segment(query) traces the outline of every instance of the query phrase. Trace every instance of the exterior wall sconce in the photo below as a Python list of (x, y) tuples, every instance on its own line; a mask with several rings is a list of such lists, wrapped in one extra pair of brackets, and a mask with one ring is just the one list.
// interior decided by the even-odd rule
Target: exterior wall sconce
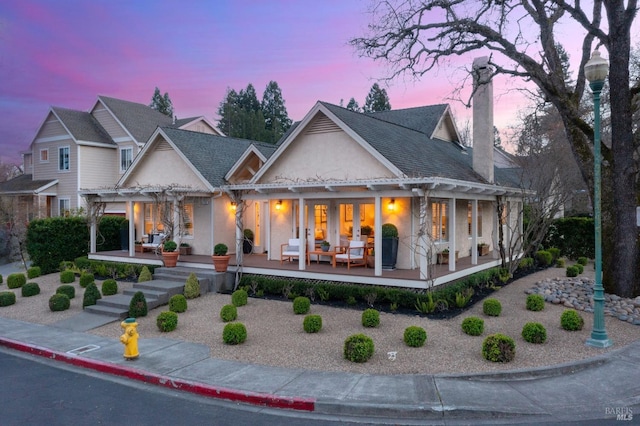
[(391, 199), (387, 207), (389, 211), (395, 211), (396, 207), (395, 203), (395, 199)]
[(237, 207), (237, 203), (235, 202), (231, 202), (230, 205), (230, 209), (233, 211), (235, 211)]
[(279, 211), (280, 210), (282, 209), (282, 200), (278, 200), (275, 205), (275, 209)]

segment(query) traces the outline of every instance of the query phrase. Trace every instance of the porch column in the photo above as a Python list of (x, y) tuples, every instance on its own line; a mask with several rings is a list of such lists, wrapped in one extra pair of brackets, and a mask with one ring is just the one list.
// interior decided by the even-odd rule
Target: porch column
[(304, 215), (305, 207), (305, 201), (303, 197), (299, 197), (299, 230), (298, 234), (300, 237), (301, 242), (299, 245), (299, 270), (305, 270), (306, 262), (306, 243), (308, 240), (308, 238), (305, 227), (305, 219)]
[(449, 271), (455, 271), (456, 269), (455, 259), (456, 243), (456, 199), (452, 197), (449, 201), (449, 240)]
[(428, 239), (428, 228), (427, 221), (428, 203), (423, 191), (419, 198), (419, 233), (418, 231), (419, 238), (417, 242), (417, 248), (418, 252), (420, 279), (423, 280), (427, 280), (430, 278), (429, 267), (432, 257)]
[(492, 255), (493, 259), (499, 258), (499, 246), (498, 248), (499, 232), (500, 232), (499, 227), (502, 226), (501, 223), (500, 217), (499, 217), (497, 208), (499, 203), (496, 201), (492, 201), (492, 207), (494, 214), (492, 215), (493, 219), (492, 246), (493, 246)]
[(95, 205), (91, 200), (89, 203), (90, 223), (90, 253), (96, 253), (96, 229), (95, 212), (94, 214), (95, 209)]
[(477, 235), (478, 203), (477, 199), (471, 200), (471, 236), (472, 234), (471, 243), (471, 265), (477, 265), (478, 261), (478, 257), (477, 244), (478, 244)]
[(210, 245), (209, 243), (210, 249), (210, 253), (212, 256), (215, 240), (215, 235), (214, 237), (215, 231), (215, 197), (212, 195), (210, 199)]
[(377, 195), (376, 194), (374, 204), (374, 276), (382, 276), (382, 227), (382, 205), (381, 196)]
[(129, 256), (134, 258), (135, 254), (135, 223), (134, 206), (134, 202), (130, 199), (127, 203), (127, 214), (129, 221), (128, 237), (129, 239)]

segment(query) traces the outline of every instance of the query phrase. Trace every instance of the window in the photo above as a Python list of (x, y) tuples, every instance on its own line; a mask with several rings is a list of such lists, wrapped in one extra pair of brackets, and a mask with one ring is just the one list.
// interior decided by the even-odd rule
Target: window
[(435, 242), (443, 242), (448, 241), (448, 212), (447, 214), (448, 204), (445, 202), (432, 202), (432, 237)]
[(70, 212), (70, 199), (66, 198), (62, 198), (60, 199), (59, 200), (59, 216), (68, 216)]
[(129, 147), (130, 148), (124, 148), (120, 149), (120, 172), (124, 172), (128, 169), (132, 162), (133, 158), (133, 148)]
[(182, 237), (194, 237), (194, 215), (193, 204), (188, 203), (183, 205), (183, 221), (184, 227), (182, 230)]
[(49, 161), (48, 155), (49, 153), (48, 149), (41, 149), (40, 152), (40, 162), (43, 163), (48, 163)]
[[(478, 202), (477, 209), (477, 236), (482, 238), (482, 207)], [(472, 237), (472, 202), (468, 202), (468, 233), (469, 237)]]
[(59, 161), (58, 170), (63, 171), (70, 170), (70, 148), (71, 147), (68, 146), (64, 147), (60, 147), (59, 150)]

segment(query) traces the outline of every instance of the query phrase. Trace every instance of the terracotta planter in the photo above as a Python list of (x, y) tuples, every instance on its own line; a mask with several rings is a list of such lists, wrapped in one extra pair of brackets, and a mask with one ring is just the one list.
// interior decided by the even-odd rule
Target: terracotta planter
[[(438, 253), (437, 259), (437, 263), (440, 264), (448, 264), (449, 262), (449, 253)], [(455, 259), (457, 262), (458, 258), (458, 255), (459, 251), (456, 251), (455, 254)]]
[(162, 252), (163, 261), (165, 267), (176, 267), (177, 263), (177, 260), (180, 253), (177, 251), (173, 251), (175, 252)]
[(144, 249), (142, 245), (140, 244), (135, 244), (135, 252), (139, 253), (143, 253), (144, 251)]
[(212, 254), (212, 259), (214, 266), (216, 272), (226, 272), (227, 270), (230, 258), (230, 255), (219, 256), (213, 255)]

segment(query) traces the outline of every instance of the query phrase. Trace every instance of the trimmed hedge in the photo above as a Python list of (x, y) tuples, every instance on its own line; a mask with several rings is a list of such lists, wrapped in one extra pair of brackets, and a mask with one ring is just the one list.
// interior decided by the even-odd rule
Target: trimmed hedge
[(494, 298), (487, 298), (483, 303), (483, 314), (490, 316), (499, 316), (501, 313), (501, 305), (500, 301)]
[(322, 319), (320, 315), (306, 315), (303, 321), (303, 328), (305, 332), (310, 333), (316, 333), (320, 331), (322, 327)]
[(0, 307), (9, 306), (15, 304), (16, 300), (16, 296), (14, 292), (10, 291), (3, 291), (1, 292), (0, 293)]
[(542, 243), (546, 247), (557, 247), (564, 255), (571, 259), (576, 259), (582, 256), (590, 258), (595, 258), (595, 243), (594, 222), (593, 218), (581, 217), (567, 217), (554, 220), (549, 229)]
[(29, 282), (22, 286), (21, 293), (23, 298), (24, 297), (29, 297), (34, 296), (40, 294), (40, 288), (38, 284), (34, 282)]
[(234, 322), (226, 324), (223, 330), (223, 342), (226, 344), (234, 345), (243, 343), (247, 337), (247, 331), (245, 326), (241, 323), (232, 323)]
[(344, 358), (350, 361), (358, 363), (363, 363), (369, 360), (374, 355), (374, 342), (370, 337), (363, 334), (356, 334), (348, 337), (344, 342), (343, 353)]
[(531, 294), (527, 296), (526, 301), (526, 309), (532, 311), (541, 311), (544, 309), (545, 305), (545, 301), (544, 297), (538, 294)]
[(186, 311), (188, 306), (186, 296), (179, 294), (177, 294), (172, 296), (169, 300), (169, 311), (177, 313), (182, 313)]
[(421, 327), (417, 326), (410, 326), (405, 329), (403, 338), (407, 346), (414, 347), (422, 347), (425, 343), (427, 339), (427, 334), (425, 330)]
[(60, 273), (60, 282), (64, 284), (74, 283), (75, 279), (75, 273), (71, 270), (65, 270), (61, 272)]
[(96, 304), (98, 300), (102, 298), (102, 297), (95, 283), (96, 282), (92, 282), (87, 285), (83, 297), (83, 310), (87, 306), (91, 306)]
[(370, 308), (363, 311), (361, 318), (362, 325), (365, 327), (374, 328), (379, 326), (380, 322), (380, 318), (379, 311)]
[(572, 309), (566, 309), (562, 314), (560, 319), (561, 323), (561, 327), (565, 330), (570, 331), (577, 331), (582, 329), (584, 325), (584, 320), (580, 314), (576, 310)]
[(59, 266), (62, 261), (87, 255), (89, 244), (89, 231), (86, 218), (73, 216), (71, 217), (56, 217), (41, 219), (35, 219), (28, 223), (26, 238), (26, 249), (33, 266), (40, 266), (42, 274), (49, 274), (58, 271)]
[(526, 342), (537, 344), (541, 344), (545, 342), (547, 338), (546, 328), (540, 323), (534, 322), (527, 322), (523, 327), (521, 335)]
[(79, 283), (82, 288), (87, 288), (88, 285), (95, 282), (94, 274), (90, 273), (82, 273), (80, 277)]
[(195, 273), (190, 273), (185, 283), (184, 291), (184, 295), (186, 299), (192, 299), (196, 298), (200, 296), (200, 288), (199, 281)]
[(158, 328), (161, 332), (168, 332), (172, 331), (176, 329), (178, 324), (178, 316), (175, 312), (171, 311), (162, 311), (158, 316), (156, 320), (156, 324)]
[(510, 362), (515, 358), (516, 350), (516, 345), (514, 340), (510, 337), (500, 333), (496, 333), (486, 337), (482, 345), (482, 354), (485, 359), (494, 362)]
[(66, 284), (59, 286), (56, 290), (56, 294), (64, 294), (70, 299), (76, 298), (75, 297), (75, 287), (71, 285)]
[(310, 300), (308, 297), (300, 296), (296, 297), (293, 301), (293, 309), (294, 313), (298, 315), (301, 314), (306, 314), (309, 312), (311, 304)]
[(242, 289), (239, 289), (232, 293), (232, 304), (237, 307), (243, 306), (247, 304), (248, 298), (248, 294), (246, 290)]
[(220, 318), (225, 322), (229, 322), (233, 321), (237, 319), (237, 310), (236, 306), (231, 304), (227, 304), (222, 307), (220, 313)]
[(148, 312), (148, 308), (145, 296), (143, 292), (137, 291), (133, 296), (130, 302), (129, 309), (129, 313), (128, 317), (135, 318), (146, 316)]
[(9, 289), (16, 289), (22, 287), (25, 283), (26, 285), (26, 276), (22, 273), (11, 273), (7, 278), (7, 285)]
[(107, 296), (114, 295), (118, 293), (118, 288), (117, 281), (113, 279), (108, 279), (103, 282), (101, 287), (103, 296)]
[(482, 334), (484, 330), (484, 320), (475, 316), (471, 316), (464, 319), (461, 324), (461, 328), (465, 334), (473, 336), (478, 336)]
[(33, 266), (27, 269), (27, 278), (32, 279), (41, 276), (41, 268), (37, 266)]
[(69, 297), (65, 294), (61, 293), (56, 293), (50, 297), (49, 302), (49, 306), (50, 310), (55, 312), (59, 311), (63, 311), (69, 309), (70, 303)]

